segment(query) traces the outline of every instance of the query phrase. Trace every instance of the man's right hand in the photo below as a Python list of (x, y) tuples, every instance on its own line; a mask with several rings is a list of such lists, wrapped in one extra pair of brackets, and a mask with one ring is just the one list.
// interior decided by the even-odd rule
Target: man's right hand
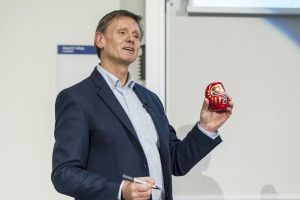
[(143, 184), (126, 181), (125, 180), (122, 189), (122, 198), (126, 200), (146, 200), (150, 199), (151, 194), (152, 190), (152, 185), (156, 184), (155, 183), (154, 180), (149, 177), (141, 177), (137, 179), (139, 179), (145, 182), (150, 183), (148, 184)]

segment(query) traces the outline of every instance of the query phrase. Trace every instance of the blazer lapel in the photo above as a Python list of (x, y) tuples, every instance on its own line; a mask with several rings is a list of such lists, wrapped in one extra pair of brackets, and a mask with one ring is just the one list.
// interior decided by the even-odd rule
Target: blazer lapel
[(154, 100), (150, 98), (154, 98), (152, 96), (147, 98), (147, 96), (143, 90), (142, 87), (136, 84), (134, 87), (134, 90), (140, 100), (151, 117), (157, 131), (159, 140), (158, 148), (160, 153), (161, 160), (162, 166), (164, 166), (162, 169), (165, 183), (165, 187), (166, 191), (169, 186), (170, 182), (168, 181), (169, 179), (170, 171), (170, 166), (169, 164), (170, 162), (169, 155), (166, 153), (169, 152), (169, 137), (165, 134), (169, 134), (168, 125), (167, 123), (167, 129), (165, 125), (164, 127), (164, 122), (162, 121), (162, 117), (157, 109), (158, 106), (153, 104)]
[(99, 97), (103, 100), (115, 115), (129, 131), (133, 134), (136, 139), (138, 139), (137, 135), (131, 122), (129, 118), (119, 102), (104, 79), (97, 69), (95, 68), (91, 76), (97, 88), (97, 93)]
[(140, 86), (136, 84), (134, 87), (134, 91), (137, 95), (144, 107), (151, 117), (157, 131), (159, 139), (159, 148), (165, 147), (166, 146), (168, 141), (165, 141), (163, 138), (163, 134), (167, 131), (169, 131), (164, 128), (162, 121), (162, 118), (155, 107), (157, 107), (157, 105), (153, 105), (153, 101), (146, 97), (145, 93), (143, 91)]

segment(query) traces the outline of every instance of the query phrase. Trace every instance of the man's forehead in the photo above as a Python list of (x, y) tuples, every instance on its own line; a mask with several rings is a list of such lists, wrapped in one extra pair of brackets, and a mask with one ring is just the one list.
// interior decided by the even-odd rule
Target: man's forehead
[(127, 21), (131, 23), (129, 24), (136, 26), (136, 28), (140, 33), (140, 29), (137, 23), (133, 18), (125, 16), (120, 16), (120, 17), (113, 19), (109, 26), (110, 28), (110, 26), (114, 26), (119, 29), (126, 28), (128, 28), (128, 24), (123, 22)]

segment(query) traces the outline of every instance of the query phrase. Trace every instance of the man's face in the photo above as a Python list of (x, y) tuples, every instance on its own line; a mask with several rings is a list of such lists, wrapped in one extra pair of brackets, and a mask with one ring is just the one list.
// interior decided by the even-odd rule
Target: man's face
[(106, 61), (112, 62), (115, 64), (127, 65), (127, 66), (134, 62), (138, 55), (140, 47), (140, 43), (141, 35), (139, 27), (137, 23), (132, 18), (128, 17), (120, 17), (120, 18), (113, 20), (104, 33), (99, 33), (100, 40), (98, 47), (102, 47), (101, 54), (101, 62), (108, 62)]

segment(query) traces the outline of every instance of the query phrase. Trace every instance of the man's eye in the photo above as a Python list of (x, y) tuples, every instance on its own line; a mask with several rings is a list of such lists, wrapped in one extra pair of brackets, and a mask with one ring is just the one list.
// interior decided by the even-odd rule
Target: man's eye
[(124, 35), (126, 33), (124, 31), (120, 31), (119, 33), (120, 35)]

